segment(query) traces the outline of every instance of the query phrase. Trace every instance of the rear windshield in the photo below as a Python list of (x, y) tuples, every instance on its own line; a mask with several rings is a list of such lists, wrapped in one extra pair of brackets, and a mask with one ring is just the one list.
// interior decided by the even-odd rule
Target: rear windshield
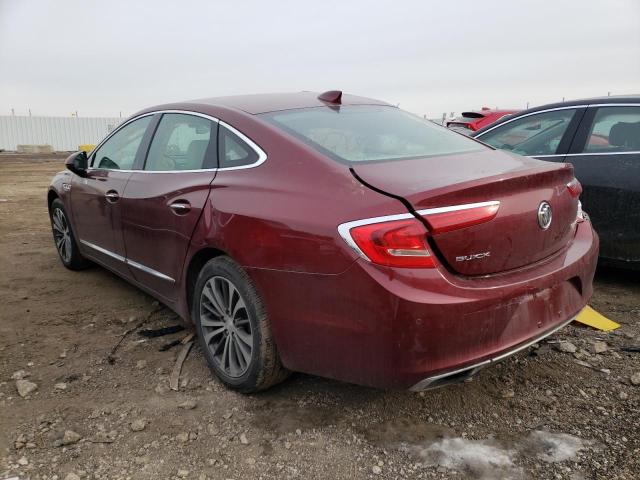
[(328, 108), (321, 107), (264, 113), (262, 117), (323, 153), (337, 160), (350, 163), (355, 162), (386, 161), (478, 151), (487, 148), (477, 142), (394, 107), (386, 106), (344, 106)]

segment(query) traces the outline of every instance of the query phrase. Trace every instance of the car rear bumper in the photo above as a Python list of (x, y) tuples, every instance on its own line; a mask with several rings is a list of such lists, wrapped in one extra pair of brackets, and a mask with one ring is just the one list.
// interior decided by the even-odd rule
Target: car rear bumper
[(455, 383), (458, 383), (470, 379), (478, 372), (486, 367), (500, 362), (537, 343), (561, 329), (573, 321), (574, 316), (566, 321), (554, 327), (540, 335), (498, 355), (458, 369), (437, 375), (427, 377), (417, 383), (409, 389), (413, 391), (421, 391), (433, 389)]
[(479, 278), (464, 278), (440, 269), (390, 269), (359, 260), (346, 271), (337, 275), (318, 275), (255, 269), (248, 269), (264, 298), (271, 320), (277, 345), (285, 366), (290, 369), (374, 387), (425, 389), (467, 378), (479, 369), (520, 350), (567, 324), (587, 303), (592, 293), (592, 282), (597, 260), (598, 239), (589, 222), (579, 224), (573, 241), (565, 250), (546, 260), (525, 269)]

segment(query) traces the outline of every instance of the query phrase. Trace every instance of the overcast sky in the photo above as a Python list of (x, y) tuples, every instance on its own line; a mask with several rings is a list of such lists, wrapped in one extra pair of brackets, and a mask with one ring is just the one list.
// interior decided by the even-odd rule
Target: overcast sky
[(375, 1), (181, 0), (172, 2), (120, 0), (0, 0), (0, 114), (22, 114), (66, 116), (77, 110), (80, 116), (127, 116), (144, 107), (177, 100), (246, 93), (336, 89), (400, 104), (401, 108), (431, 117), (485, 106), (522, 108), (558, 100), (608, 94), (640, 93), (640, 0), (593, 0), (515, 1), (511, 0)]

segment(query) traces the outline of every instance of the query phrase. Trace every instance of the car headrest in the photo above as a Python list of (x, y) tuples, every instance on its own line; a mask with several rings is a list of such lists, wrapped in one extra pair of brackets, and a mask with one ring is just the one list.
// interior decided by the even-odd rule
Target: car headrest
[(611, 127), (609, 134), (609, 144), (615, 146), (624, 147), (639, 148), (640, 144), (640, 122), (618, 122)]
[(189, 167), (195, 169), (201, 168), (203, 161), (209, 142), (209, 140), (192, 140), (189, 145), (186, 154), (186, 161)]

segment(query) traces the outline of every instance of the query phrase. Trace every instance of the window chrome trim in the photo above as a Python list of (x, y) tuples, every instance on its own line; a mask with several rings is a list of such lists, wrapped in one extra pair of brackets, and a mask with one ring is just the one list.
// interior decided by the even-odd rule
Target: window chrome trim
[[(233, 167), (223, 167), (189, 170), (166, 170), (160, 171), (129, 169), (113, 169), (89, 167), (88, 171), (100, 170), (101, 171), (111, 171), (129, 173), (147, 173), (151, 174), (166, 173), (182, 173), (211, 172), (246, 169), (257, 167), (267, 160), (267, 155), (265, 151), (250, 138), (229, 124), (215, 117), (202, 113), (188, 110), (170, 109), (147, 112), (131, 118), (122, 123), (95, 147), (93, 152), (97, 152), (99, 148), (120, 130), (133, 121), (152, 115), (159, 114), (183, 114), (201, 117), (209, 120), (228, 129), (246, 143), (258, 156), (258, 160), (248, 165)], [(92, 153), (92, 163), (95, 158), (95, 153)]]
[[(409, 213), (398, 214), (351, 221), (343, 223), (338, 226), (338, 232), (345, 242), (362, 258), (370, 262), (372, 261), (366, 255), (358, 246), (350, 234), (350, 230), (355, 227), (383, 222), (416, 218), (413, 214)], [(487, 201), (468, 204), (440, 207), (418, 210), (416, 213), (421, 216), (464, 210), (481, 207), (489, 206), (500, 205), (500, 201)]]
[(168, 276), (137, 262), (133, 261), (97, 245), (82, 239), (79, 241), (84, 245), (89, 247), (97, 251), (117, 260), (161, 279), (175, 283), (174, 279)]
[(640, 154), (640, 151), (626, 151), (622, 152), (599, 152), (601, 153), (596, 152), (576, 153), (559, 154), (543, 155), (529, 155), (526, 157), (535, 158), (560, 157), (590, 156), (620, 155), (636, 155)]
[(533, 112), (518, 116), (512, 118), (492, 127), (478, 135), (472, 138), (479, 138), (491, 131), (497, 128), (508, 124), (514, 121), (534, 115), (551, 112), (563, 110), (585, 108), (587, 108), (591, 105), (571, 105), (573, 106), (568, 106), (552, 108)]
[(634, 107), (640, 106), (640, 103), (604, 103), (600, 104), (596, 103), (594, 104), (588, 104), (576, 105), (552, 108), (529, 113), (527, 114), (521, 115), (494, 126), (488, 129), (475, 137), (473, 138), (480, 138), (480, 137), (496, 128), (501, 127), (513, 121), (533, 115), (554, 111), (571, 109), (578, 108), (589, 108), (612, 107)]
[(588, 108), (609, 107), (620, 107), (618, 106), (627, 107), (640, 106), (640, 103), (604, 103), (600, 104), (592, 104), (588, 105)]
[(246, 143), (258, 156), (258, 160), (255, 162), (247, 165), (232, 167), (220, 167), (216, 170), (223, 171), (238, 170), (257, 167), (266, 161), (267, 155), (259, 146), (248, 137), (244, 134), (235, 128), (224, 121), (220, 120), (219, 123), (222, 127), (223, 126), (233, 133)]

